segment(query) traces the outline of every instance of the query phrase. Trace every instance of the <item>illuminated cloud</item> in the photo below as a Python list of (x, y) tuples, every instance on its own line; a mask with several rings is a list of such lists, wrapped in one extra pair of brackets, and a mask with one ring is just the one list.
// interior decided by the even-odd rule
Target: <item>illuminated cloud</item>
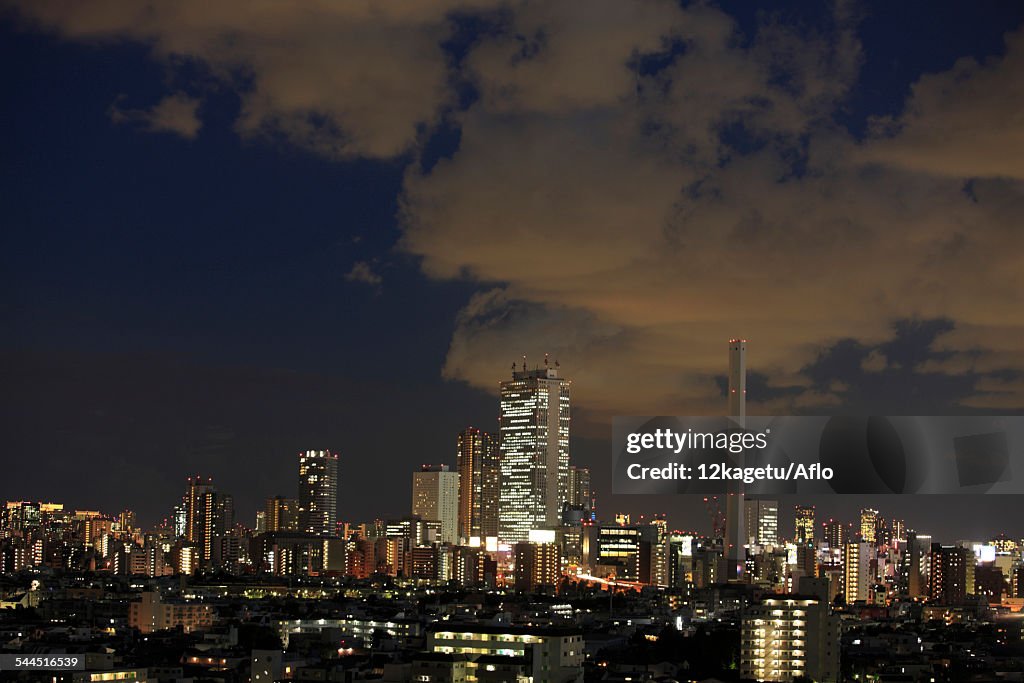
[[(738, 335), (750, 338), (750, 364), (772, 379), (762, 396), (751, 395), (757, 410), (778, 412), (834, 405), (852, 394), (841, 387), (864, 376), (859, 363), (819, 387), (807, 375), (807, 366), (822, 349), (850, 337), (873, 349), (893, 339), (893, 324), (900, 320), (953, 318), (959, 327), (942, 335), (964, 348), (996, 353), (991, 340), (1022, 324), (1019, 266), (1024, 240), (1015, 227), (1024, 199), (1020, 184), (1002, 180), (978, 180), (966, 192), (962, 180), (906, 168), (865, 164), (853, 139), (832, 121), (856, 75), (861, 53), (846, 13), (837, 12), (832, 35), (802, 36), (769, 22), (745, 48), (728, 16), (712, 8), (698, 7), (649, 25), (650, 34), (630, 33), (631, 42), (599, 44), (563, 27), (555, 10), (538, 10), (514, 35), (543, 35), (527, 49), (501, 37), (487, 49), (488, 59), (469, 59), (484, 97), (461, 116), (461, 148), (426, 172), (409, 170), (403, 207), (406, 249), (422, 257), (425, 271), (436, 278), (467, 277), (503, 286), (474, 298), (458, 321), (445, 368), (445, 375), (493, 390), (496, 362), (545, 351), (562, 358), (581, 404), (593, 414), (719, 411), (721, 398), (713, 377), (726, 363), (725, 340)], [(656, 44), (675, 45), (661, 67), (622, 78), (623, 70), (607, 68), (604, 95), (590, 87), (588, 62), (625, 65)], [(581, 84), (558, 97), (541, 76), (549, 62), (557, 81), (575, 83), (564, 71), (578, 65)], [(1024, 397), (1010, 388), (995, 397), (1005, 405), (1022, 405)], [(555, 59), (589, 48), (592, 58)], [(919, 370), (901, 376), (901, 381), (922, 381)], [(611, 24), (588, 31), (615, 33)], [(876, 357), (860, 359), (879, 371)]]
[(364, 261), (356, 261), (345, 277), (347, 281), (367, 284), (373, 286), (379, 286), (382, 282), (382, 277), (375, 272), (370, 264)]
[(202, 124), (198, 114), (199, 100), (180, 93), (176, 93), (163, 98), (160, 102), (148, 109), (124, 109), (117, 102), (111, 107), (110, 116), (114, 123), (124, 123), (137, 124), (153, 132), (171, 132), (187, 139), (193, 139), (197, 136)]
[(185, 62), (203, 66), (214, 80), (238, 90), (243, 108), (236, 127), (242, 135), (282, 137), (293, 144), (333, 157), (390, 157), (407, 151), (417, 142), (419, 125), (432, 123), (449, 98), (446, 58), (438, 44), (450, 34), (449, 11), (472, 6), (473, 2), (421, 2), (415, 0), (381, 3), (322, 1), (296, 8), (293, 4), (262, 0), (185, 1), (169, 3), (139, 3), (128, 0), (91, 0), (87, 1), (35, 0), (14, 3), (27, 23), (80, 42), (107, 44), (124, 40), (148, 44), (155, 58), (173, 67)]
[[(215, 81), (238, 90), (242, 103), (239, 132), (280, 138), (333, 158), (415, 156), (443, 115), (460, 132), (458, 149), (434, 164), (409, 164), (401, 200), (402, 249), (419, 258), (426, 275), (439, 279), (469, 278), (482, 286), (458, 317), (443, 374), (491, 391), (512, 361), (549, 352), (574, 379), (577, 404), (591, 414), (719, 411), (717, 376), (726, 361), (725, 340), (738, 335), (750, 338), (750, 365), (768, 378), (758, 409), (780, 412), (834, 405), (863, 377), (891, 377), (892, 358), (881, 352), (900, 320), (952, 320), (930, 343), (952, 353), (927, 358), (928, 371), (959, 378), (957, 396), (973, 388), (975, 405), (1024, 406), (1021, 384), (1012, 374), (1024, 361), (1013, 348), (1024, 320), (1024, 235), (1017, 226), (1024, 211), (1022, 33), (1007, 37), (1007, 56), (981, 64), (965, 58), (948, 72), (921, 77), (899, 117), (877, 122), (867, 141), (857, 141), (835, 121), (862, 63), (855, 16), (846, 3), (836, 3), (831, 25), (816, 34), (765, 18), (752, 36), (742, 36), (730, 16), (711, 5), (668, 2), (590, 2), (584, 14), (574, 2), (316, 3), (301, 11), (283, 2), (184, 2), (141, 6), (126, 1), (70, 3), (39, 0), (20, 4), (26, 19), (71, 39), (88, 42), (142, 41), (167, 65), (197, 60)], [(493, 20), (456, 62), (441, 46), (454, 33), (454, 13), (484, 13)], [(807, 374), (821, 353), (850, 338), (869, 352), (825, 378)], [(454, 82), (470, 83), (479, 97), (460, 104)], [(349, 279), (376, 277), (353, 269)]]
[(914, 85), (901, 116), (880, 118), (874, 121), (875, 134), (859, 153), (861, 159), (928, 172), (964, 178), (979, 177), (1003, 177), (1024, 180), (1024, 124), (1021, 117), (1024, 105), (1024, 32), (1019, 30), (1006, 36), (1006, 52), (1004, 56), (980, 62), (973, 58), (962, 58), (948, 71), (923, 76)]

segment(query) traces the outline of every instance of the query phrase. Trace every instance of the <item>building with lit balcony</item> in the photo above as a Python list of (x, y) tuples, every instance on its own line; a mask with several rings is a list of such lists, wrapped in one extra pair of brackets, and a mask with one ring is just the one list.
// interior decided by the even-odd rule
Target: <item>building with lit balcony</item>
[(795, 595), (780, 595), (764, 599), (761, 603), (748, 607), (744, 612), (741, 625), (741, 677), (763, 681), (789, 681), (804, 678), (823, 683), (839, 681), (839, 617), (830, 614), (828, 605), (815, 597)]

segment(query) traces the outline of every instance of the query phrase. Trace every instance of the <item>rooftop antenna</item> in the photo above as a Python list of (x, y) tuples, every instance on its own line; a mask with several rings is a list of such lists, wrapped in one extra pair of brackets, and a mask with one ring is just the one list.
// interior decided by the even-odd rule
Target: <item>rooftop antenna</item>
[(549, 354), (547, 353), (545, 353), (544, 360), (544, 364), (546, 368), (549, 366)]
[(523, 356), (523, 364), (522, 366), (523, 372), (527, 372), (527, 356), (525, 353)]

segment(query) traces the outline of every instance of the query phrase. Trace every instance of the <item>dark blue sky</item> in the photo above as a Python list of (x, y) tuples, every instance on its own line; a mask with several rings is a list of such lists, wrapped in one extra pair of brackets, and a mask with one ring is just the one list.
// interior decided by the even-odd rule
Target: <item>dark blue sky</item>
[[(343, 491), (339, 511), (346, 520), (403, 514), (408, 506), (409, 473), (417, 462), (453, 462), (455, 433), (466, 424), (494, 428), (498, 402), (487, 393), (441, 376), (460, 310), (487, 285), (471, 278), (435, 279), (422, 273), (419, 256), (400, 248), (399, 200), (409, 165), (426, 166), (459, 150), (459, 117), (479, 95), (465, 83), (439, 126), (421, 131), (424, 159), (414, 151), (389, 158), (334, 158), (297, 146), (284, 137), (242, 137), (234, 126), (243, 102), (234, 88), (216, 84), (201, 60), (171, 68), (146, 46), (131, 40), (93, 42), (31, 29), (9, 10), (0, 24), (0, 174), (0, 279), (0, 403), (3, 411), (0, 498), (53, 499), (84, 508), (135, 508), (147, 522), (166, 514), (191, 473), (207, 473), (235, 497), (245, 523), (265, 496), (294, 493), (294, 453), (304, 448), (329, 448), (342, 453)], [(1004, 34), (1024, 22), (1024, 5), (1002, 2), (958, 3), (869, 3), (855, 7), (863, 57), (856, 83), (832, 119), (860, 139), (871, 116), (900, 114), (912, 84), (924, 73), (945, 71), (963, 56), (984, 59), (1004, 53)], [(1006, 503), (1022, 508), (1020, 501), (891, 499), (875, 503), (937, 534), (984, 535), (1007, 525)], [(606, 446), (600, 426), (573, 441), (574, 457), (594, 468), (602, 512), (670, 510), (678, 527), (706, 527), (699, 501), (611, 498), (606, 492)], [(112, 120), (111, 111), (149, 108), (171, 89), (199, 97), (202, 127), (193, 139)], [(829, 17), (803, 2), (753, 12), (746, 2), (722, 2), (747, 39), (771, 18), (801, 30), (819, 30)], [(825, 348), (808, 374), (814, 384), (853, 380), (840, 359), (848, 345)], [(899, 376), (889, 385), (876, 377), (848, 397), (851, 407), (864, 409), (898, 385), (910, 398), (919, 376)], [(469, 22), (446, 48), (456, 64), (498, 18)], [(939, 383), (938, 403), (906, 404), (906, 414), (955, 404), (966, 388)], [(817, 500), (827, 514), (850, 514), (862, 500)], [(356, 263), (366, 263), (380, 282), (347, 278)], [(494, 383), (503, 377), (510, 358), (494, 357)], [(561, 358), (569, 376), (574, 359)], [(931, 339), (917, 350), (924, 360)]]

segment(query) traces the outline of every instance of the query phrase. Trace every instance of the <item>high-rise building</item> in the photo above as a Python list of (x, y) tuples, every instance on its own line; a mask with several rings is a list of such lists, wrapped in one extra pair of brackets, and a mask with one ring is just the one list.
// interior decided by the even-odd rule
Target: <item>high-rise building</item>
[(521, 370), (513, 368), (512, 379), (500, 383), (501, 481), (499, 535), (504, 542), (516, 542), (527, 540), (531, 529), (556, 529), (560, 524), (562, 507), (568, 496), (570, 409), (570, 380), (559, 377), (557, 362), (553, 368), (546, 362), (542, 369), (527, 370), (525, 360)]
[(186, 520), (185, 525), (185, 536), (188, 541), (194, 543), (201, 543), (204, 526), (203, 520), (206, 516), (204, 512), (208, 496), (215, 491), (211, 479), (198, 476), (188, 478), (188, 487), (185, 497)]
[(928, 587), (925, 574), (928, 568), (929, 556), (931, 545), (931, 535), (921, 535), (912, 530), (907, 530), (907, 547), (904, 553), (905, 573), (905, 582), (909, 596), (913, 598), (926, 596)]
[(875, 540), (874, 542), (877, 547), (887, 547), (891, 545), (893, 540), (892, 528), (884, 517), (877, 516), (875, 526)]
[(867, 601), (871, 582), (871, 573), (870, 569), (872, 546), (866, 542), (852, 542), (846, 544), (844, 550), (844, 564), (843, 568), (845, 600), (847, 604), (852, 604), (857, 601)]
[(763, 499), (746, 499), (744, 503), (745, 509), (744, 513), (746, 526), (745, 539), (750, 543), (762, 546), (778, 546), (778, 501)]
[(768, 598), (746, 610), (741, 621), (741, 676), (745, 679), (764, 681), (791, 681), (795, 679), (834, 682), (839, 679), (840, 629), (838, 616), (830, 614), (828, 604), (819, 597), (796, 595), (779, 595)]
[(590, 560), (590, 566), (602, 576), (612, 574), (618, 579), (663, 585), (668, 583), (668, 548), (666, 526), (657, 522), (653, 524), (601, 524), (596, 527), (596, 552)]
[(441, 528), (439, 542), (454, 544), (458, 542), (458, 525), (460, 474), (449, 470), (448, 465), (423, 465), (421, 470), (413, 473), (412, 488), (412, 514), (424, 520), (434, 520), (440, 522)]
[(213, 554), (215, 538), (226, 534), (233, 527), (234, 521), (233, 499), (230, 495), (219, 493), (213, 485), (212, 479), (198, 476), (188, 478), (188, 488), (185, 495), (185, 538), (198, 549), (199, 558), (204, 562), (209, 562)]
[(459, 477), (459, 493), (458, 534), (462, 539), (496, 537), (499, 532), (500, 463), (499, 440), (496, 435), (471, 427), (457, 434), (457, 470)]
[(234, 530), (235, 516), (233, 495), (221, 493), (217, 497), (216, 520), (215, 534), (218, 536), (231, 534)]
[(557, 543), (518, 542), (514, 545), (515, 583), (515, 590), (523, 592), (534, 592), (543, 587), (556, 588), (560, 578), (560, 556)]
[(824, 540), (830, 549), (842, 549), (845, 545), (848, 539), (847, 531), (842, 523), (831, 518), (828, 522), (823, 523), (823, 530)]
[(300, 531), (323, 536), (334, 535), (336, 531), (338, 479), (338, 455), (326, 450), (309, 450), (299, 453), (299, 519)]
[(590, 469), (573, 465), (569, 469), (568, 492), (568, 501), (571, 506), (582, 509), (589, 510), (593, 510), (593, 493), (591, 487)]
[(870, 508), (861, 509), (860, 518), (860, 537), (864, 542), (871, 543), (875, 543), (877, 530), (878, 516), (878, 511)]
[[(745, 548), (746, 542), (743, 537), (746, 531), (746, 526), (743, 518), (745, 510), (743, 484), (737, 481), (730, 481), (726, 499), (726, 530), (724, 544), (725, 580), (734, 580), (742, 577), (746, 559)], [(728, 403), (729, 417), (737, 420), (740, 427), (745, 427), (746, 370), (745, 363), (746, 339), (731, 339), (729, 343)], [(740, 453), (738, 465), (743, 466), (744, 457)]]
[(932, 543), (929, 559), (929, 585), (928, 596), (930, 601), (943, 605), (955, 606), (964, 604), (968, 595), (973, 595), (975, 591), (975, 558), (971, 549), (960, 546), (943, 546), (938, 543)]
[(650, 543), (650, 584), (660, 586), (668, 586), (670, 581), (669, 574), (669, 561), (670, 557), (668, 523), (665, 514), (656, 514), (650, 525), (656, 530), (656, 538)]
[(175, 538), (183, 538), (188, 536), (188, 495), (186, 495), (179, 504), (174, 506), (170, 520)]
[(815, 531), (814, 527), (815, 519), (815, 507), (812, 505), (795, 505), (795, 540), (797, 544), (802, 545), (813, 544), (815, 540)]
[(300, 526), (299, 515), (299, 505), (298, 500), (281, 496), (276, 496), (266, 500), (264, 521), (267, 532), (292, 531), (298, 531)]

